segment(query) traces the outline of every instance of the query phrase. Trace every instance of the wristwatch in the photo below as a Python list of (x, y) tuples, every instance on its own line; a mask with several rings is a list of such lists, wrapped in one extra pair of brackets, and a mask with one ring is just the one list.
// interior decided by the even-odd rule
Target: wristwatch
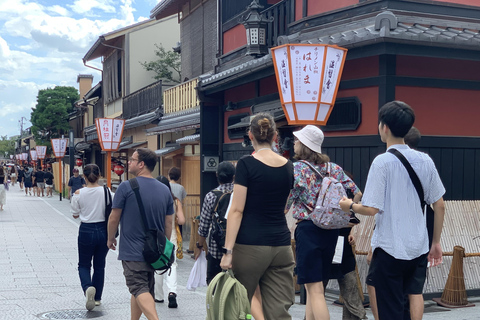
[(222, 248), (222, 253), (226, 255), (231, 255), (233, 251), (230, 249)]
[(354, 210), (353, 209), (353, 205), (356, 203), (352, 202), (349, 208), (350, 213), (355, 214)]
[(199, 242), (196, 242), (196, 246), (198, 249), (202, 249), (203, 247), (203, 245), (200, 245)]

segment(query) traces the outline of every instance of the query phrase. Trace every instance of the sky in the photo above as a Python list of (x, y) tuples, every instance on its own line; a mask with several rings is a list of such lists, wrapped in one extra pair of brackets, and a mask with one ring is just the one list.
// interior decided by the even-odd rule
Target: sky
[[(82, 59), (98, 38), (104, 34), (147, 19), (151, 11), (160, 0), (0, 0), (0, 136), (12, 136), (20, 134), (20, 122), (23, 121), (23, 129), (30, 127), (30, 114), (36, 103), (36, 97), (40, 89), (52, 88), (56, 86), (72, 86), (78, 89), (77, 76), (81, 74), (90, 74), (94, 75), (93, 86), (101, 80), (100, 72), (84, 66)], [(102, 62), (98, 59), (87, 64), (100, 68)]]

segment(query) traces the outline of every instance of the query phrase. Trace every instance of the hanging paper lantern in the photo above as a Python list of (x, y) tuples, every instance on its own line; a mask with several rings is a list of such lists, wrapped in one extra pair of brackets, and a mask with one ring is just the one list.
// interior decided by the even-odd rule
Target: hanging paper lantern
[(114, 166), (114, 172), (119, 176), (123, 174), (124, 172), (124, 167), (121, 165), (118, 164)]
[(82, 166), (83, 162), (84, 161), (80, 158), (77, 158), (76, 161), (76, 166), (80, 166), (78, 167)]

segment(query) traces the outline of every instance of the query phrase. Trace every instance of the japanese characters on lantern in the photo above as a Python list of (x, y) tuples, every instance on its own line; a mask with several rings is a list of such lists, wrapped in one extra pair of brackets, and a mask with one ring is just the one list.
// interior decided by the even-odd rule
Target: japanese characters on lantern
[(39, 159), (45, 159), (46, 153), (46, 151), (47, 147), (45, 146), (38, 146), (37, 144), (36, 149), (37, 155)]
[(56, 158), (63, 158), (65, 155), (66, 151), (66, 147), (68, 143), (68, 138), (61, 138), (57, 139), (51, 139), (52, 147)]
[(97, 133), (101, 144), (102, 150), (107, 151), (113, 151), (117, 150), (122, 139), (123, 131), (125, 120), (121, 119), (117, 119), (97, 118), (96, 123)]
[(333, 107), (346, 55), (346, 49), (335, 46), (312, 44), (290, 44), (272, 48), (272, 54), (282, 106), (287, 117), (289, 124), (310, 124), (325, 125)]

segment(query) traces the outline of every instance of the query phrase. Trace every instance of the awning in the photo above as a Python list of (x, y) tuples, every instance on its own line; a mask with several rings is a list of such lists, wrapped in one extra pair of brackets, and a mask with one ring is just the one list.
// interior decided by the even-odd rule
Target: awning
[(76, 144), (75, 149), (75, 151), (83, 151), (90, 148), (92, 144), (84, 142), (79, 142), (81, 143)]
[(198, 128), (200, 127), (200, 108), (198, 107), (189, 110), (170, 114), (165, 115), (160, 121), (157, 127), (147, 129), (147, 135), (158, 135), (164, 133), (171, 132), (175, 132)]
[(137, 142), (128, 144), (120, 147), (117, 151), (118, 152), (123, 151), (121, 150), (126, 150), (135, 148), (139, 146), (147, 143), (147, 141), (143, 141), (141, 142)]
[(258, 113), (268, 113), (273, 117), (275, 121), (281, 120), (285, 118), (285, 115), (282, 107), (281, 106), (280, 100), (274, 100), (272, 101), (266, 102), (254, 105), (251, 107), (252, 115), (247, 116), (243, 118), (239, 122), (229, 126), (228, 127), (229, 130), (234, 129), (245, 128), (250, 126), (251, 119)]
[(160, 112), (158, 111), (160, 109), (156, 109), (158, 110), (149, 113), (145, 114), (129, 119), (126, 120), (124, 130), (130, 129), (149, 124), (158, 122), (159, 120), (159, 116)]
[(193, 134), (195, 135), (191, 135), (180, 138), (176, 140), (176, 143), (181, 144), (188, 144), (200, 141), (200, 134)]
[(172, 156), (183, 153), (183, 147), (179, 144), (172, 144), (165, 147), (155, 151), (155, 154), (160, 157), (164, 157), (168, 155), (168, 156)]

